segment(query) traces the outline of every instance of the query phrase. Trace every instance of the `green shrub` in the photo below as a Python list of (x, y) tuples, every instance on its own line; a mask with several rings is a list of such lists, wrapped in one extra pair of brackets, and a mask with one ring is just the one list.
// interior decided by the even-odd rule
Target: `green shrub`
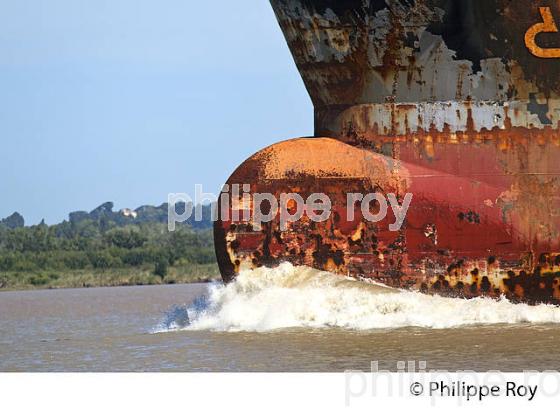
[(167, 259), (163, 257), (161, 257), (157, 262), (156, 260), (154, 271), (154, 275), (158, 276), (162, 279), (164, 279), (168, 272), (168, 266), (169, 264)]
[(30, 284), (34, 286), (42, 286), (46, 285), (49, 281), (49, 277), (42, 275), (44, 274), (37, 274), (29, 277), (28, 282)]

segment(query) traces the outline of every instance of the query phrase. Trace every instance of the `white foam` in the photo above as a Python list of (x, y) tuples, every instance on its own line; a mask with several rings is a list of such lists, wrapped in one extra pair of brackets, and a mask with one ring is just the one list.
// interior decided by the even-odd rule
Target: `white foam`
[(268, 331), (277, 329), (297, 327), (337, 327), (362, 330), (369, 329), (409, 327), (444, 328), (481, 324), (560, 323), (560, 308), (548, 305), (530, 306), (522, 304), (514, 304), (505, 299), (497, 300), (481, 298), (467, 300), (447, 298), (406, 291), (397, 291), (372, 283), (365, 283), (305, 267), (296, 267), (286, 263), (276, 268), (264, 268), (240, 273), (236, 281), (228, 285), (211, 285), (205, 308), (189, 309), (190, 330), (249, 331)]

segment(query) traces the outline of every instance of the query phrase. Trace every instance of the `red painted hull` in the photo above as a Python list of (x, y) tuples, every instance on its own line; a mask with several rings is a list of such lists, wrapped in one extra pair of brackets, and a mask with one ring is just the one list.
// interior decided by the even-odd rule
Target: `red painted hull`
[[(228, 180), (228, 184), (250, 184), (251, 192), (280, 194), (294, 191), (305, 197), (313, 193), (326, 193), (333, 204), (331, 218), (318, 224), (305, 217), (282, 231), (278, 217), (255, 228), (253, 213), (242, 222), (217, 221), (214, 228), (217, 255), (224, 280), (232, 280), (240, 269), (274, 265), (284, 261), (362, 278), (371, 278), (391, 286), (458, 297), (505, 296), (514, 301), (560, 304), (560, 47), (560, 33), (553, 38), (538, 31), (553, 32), (549, 19), (560, 18), (559, 2), (528, 3), (520, 0), (492, 0), (461, 2), (446, 0), (418, 0), (414, 2), (297, 0), (271, 0), (273, 7), (315, 107), (315, 134), (317, 138), (290, 140), (265, 149), (245, 161)], [(396, 217), (390, 213), (380, 222), (368, 222), (355, 208), (356, 219), (348, 221), (347, 193), (371, 193), (394, 194), (401, 202), (407, 193), (414, 195), (404, 223), (396, 233), (388, 228)], [(239, 198), (226, 211), (230, 216), (239, 209)]]

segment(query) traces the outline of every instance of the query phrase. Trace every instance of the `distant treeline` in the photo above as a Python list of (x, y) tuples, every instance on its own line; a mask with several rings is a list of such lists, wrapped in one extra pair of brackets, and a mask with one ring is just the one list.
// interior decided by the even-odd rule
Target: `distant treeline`
[[(112, 211), (113, 203), (106, 203), (89, 213), (84, 212), (72, 213), (68, 221), (49, 226), (44, 223), (29, 227), (23, 226), (23, 218), (17, 214), (0, 221), (0, 286), (9, 288), (47, 286), (64, 287), (66, 282), (76, 285), (71, 279), (71, 275), (89, 275), (83, 285), (94, 286), (104, 282), (103, 274), (109, 272), (123, 276), (123, 280), (112, 279), (110, 284), (128, 284), (180, 282), (189, 281), (187, 273), (200, 272), (215, 278), (216, 269), (209, 269), (215, 262), (209, 207), (205, 207), (205, 220), (194, 225), (188, 222), (172, 232), (167, 231), (167, 204), (157, 207), (142, 207), (135, 210)], [(130, 283), (130, 276), (144, 271), (144, 278), (136, 279)], [(203, 270), (195, 270), (196, 266), (205, 266)], [(171, 269), (173, 274), (173, 281), (168, 278)], [(63, 275), (65, 280), (60, 280)], [(201, 278), (191, 277), (196, 280)]]
[[(127, 208), (116, 211), (113, 210), (114, 206), (113, 202), (106, 202), (89, 212), (83, 211), (76, 211), (69, 214), (68, 221), (72, 224), (88, 221), (97, 222), (102, 229), (106, 225), (118, 226), (135, 225), (143, 224), (148, 222), (163, 223), (167, 223), (168, 215), (168, 204), (164, 203), (159, 206), (144, 205), (133, 210)], [(211, 205), (202, 205), (202, 219), (196, 222), (194, 211), (184, 224), (195, 229), (208, 229), (212, 227), (211, 209)], [(16, 211), (12, 215), (0, 220), (0, 227), (12, 229), (25, 226), (25, 221), (23, 216)], [(185, 202), (179, 202), (175, 205), (177, 214), (182, 214), (185, 210)]]

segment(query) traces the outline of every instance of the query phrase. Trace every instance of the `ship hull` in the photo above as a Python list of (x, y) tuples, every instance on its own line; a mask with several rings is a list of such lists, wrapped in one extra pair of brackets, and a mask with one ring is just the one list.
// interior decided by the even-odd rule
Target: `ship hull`
[[(361, 279), (372, 279), (392, 287), (456, 297), (505, 297), (515, 301), (531, 303), (560, 303), (560, 255), (555, 244), (545, 241), (533, 243), (527, 230), (525, 210), (512, 209), (506, 213), (509, 184), (508, 178), (474, 179), (474, 175), (466, 176), (444, 173), (349, 145), (334, 139), (322, 138), (301, 138), (277, 144), (260, 151), (240, 166), (228, 180), (228, 186), (249, 185), (247, 199), (227, 208), (228, 220), (215, 222), (215, 241), (220, 268), (225, 281), (232, 281), (241, 270), (276, 265), (286, 261)], [(304, 199), (316, 193), (325, 193), (331, 200), (331, 213), (324, 222), (315, 222), (305, 215), (283, 227), (278, 212), (272, 221), (256, 224), (251, 199), (254, 193), (271, 193), (280, 204), (282, 194), (296, 193)], [(412, 196), (403, 225), (396, 232), (389, 228), (397, 219), (390, 206), (385, 219), (371, 222), (364, 215), (360, 204), (352, 203), (354, 209), (348, 210), (348, 195), (357, 193), (365, 196), (371, 193), (393, 194), (401, 200), (407, 193)], [(369, 205), (372, 215), (379, 211), (379, 204), (374, 201)], [(547, 216), (547, 211), (534, 207), (533, 211)], [(556, 198), (539, 198), (544, 202)], [(225, 215), (221, 206), (218, 214)]]
[[(248, 184), (251, 193), (268, 192), (280, 201), (282, 193), (297, 193), (305, 198), (313, 193), (327, 193), (333, 208), (327, 220), (318, 223), (304, 218), (284, 226), (278, 217), (264, 224), (256, 223), (250, 211), (246, 221), (218, 221), (215, 225), (216, 251), (224, 280), (232, 280), (240, 269), (274, 265), (286, 261), (359, 278), (373, 279), (393, 287), (457, 297), (505, 297), (518, 302), (560, 304), (560, 41), (556, 21), (560, 21), (560, 4), (552, 1), (532, 2), (517, 0), (418, 0), (414, 1), (382, 0), (274, 0), (270, 1), (315, 108), (315, 138), (289, 140), (261, 150), (241, 165), (228, 180), (229, 184)], [(348, 203), (348, 194), (392, 194), (402, 205), (408, 193), (413, 198), (398, 231), (389, 227), (397, 219), (389, 208), (387, 217), (376, 222), (364, 219), (364, 209)], [(227, 207), (228, 216), (251, 207), (250, 199), (240, 204), (239, 197)]]

